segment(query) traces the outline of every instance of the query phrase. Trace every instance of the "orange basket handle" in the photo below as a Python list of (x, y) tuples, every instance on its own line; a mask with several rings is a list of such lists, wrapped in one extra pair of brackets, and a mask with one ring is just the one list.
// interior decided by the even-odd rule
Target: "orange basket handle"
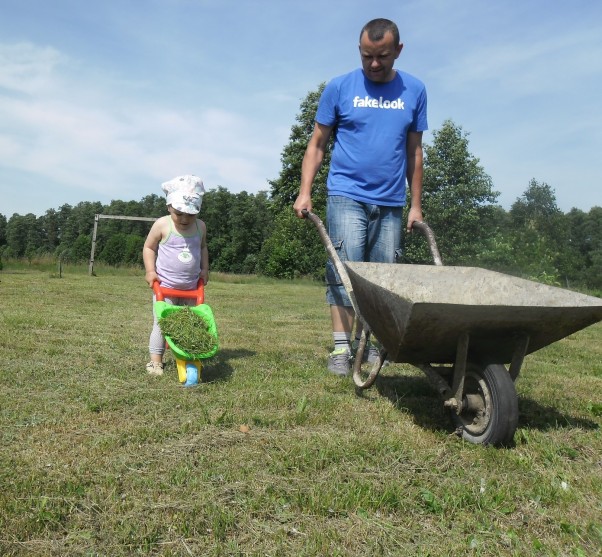
[(182, 290), (164, 287), (161, 286), (157, 280), (153, 284), (153, 289), (157, 301), (164, 301), (165, 296), (169, 297), (186, 298), (196, 299), (196, 305), (200, 305), (204, 303), (204, 284), (202, 278), (200, 278), (196, 289), (192, 290)]

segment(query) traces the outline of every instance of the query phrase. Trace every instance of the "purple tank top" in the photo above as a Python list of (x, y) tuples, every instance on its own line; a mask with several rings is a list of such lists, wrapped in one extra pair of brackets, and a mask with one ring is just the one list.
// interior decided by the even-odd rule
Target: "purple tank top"
[(156, 272), (159, 277), (161, 286), (171, 288), (186, 290), (196, 289), (201, 271), (201, 242), (202, 232), (196, 220), (196, 232), (185, 236), (178, 233), (174, 228), (171, 216), (168, 216), (170, 229), (166, 238), (159, 243), (156, 264)]

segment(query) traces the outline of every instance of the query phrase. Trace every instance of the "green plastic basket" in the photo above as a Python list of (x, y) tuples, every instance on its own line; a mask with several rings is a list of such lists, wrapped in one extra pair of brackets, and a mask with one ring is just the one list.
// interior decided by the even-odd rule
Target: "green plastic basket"
[(218, 351), (218, 338), (217, 327), (211, 307), (206, 304), (202, 304), (195, 306), (176, 306), (163, 301), (155, 301), (154, 306), (155, 312), (158, 320), (165, 317), (175, 311), (179, 311), (185, 308), (189, 309), (204, 320), (207, 325), (207, 330), (215, 339), (215, 343), (210, 350), (201, 354), (191, 354), (181, 349), (169, 336), (165, 336), (166, 341), (171, 349), (178, 358), (185, 360), (193, 360), (210, 358)]

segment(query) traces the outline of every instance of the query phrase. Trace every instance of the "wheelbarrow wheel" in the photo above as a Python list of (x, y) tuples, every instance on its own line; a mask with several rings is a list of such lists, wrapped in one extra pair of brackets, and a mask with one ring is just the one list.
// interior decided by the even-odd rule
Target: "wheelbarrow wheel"
[(455, 410), (451, 410), (453, 420), (463, 438), (472, 443), (499, 446), (505, 446), (511, 444), (518, 424), (518, 402), (515, 387), (511, 377), (504, 365), (500, 364), (491, 364), (485, 367), (474, 364), (468, 364), (464, 384), (464, 394), (460, 415)]

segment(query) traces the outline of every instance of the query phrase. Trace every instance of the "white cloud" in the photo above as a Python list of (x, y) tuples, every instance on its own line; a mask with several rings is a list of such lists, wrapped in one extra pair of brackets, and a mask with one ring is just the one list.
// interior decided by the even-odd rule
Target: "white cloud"
[[(125, 95), (116, 99), (115, 82), (95, 81), (78, 71), (77, 65), (53, 49), (37, 48), (32, 45), (3, 46), (0, 56), (11, 59), (10, 68), (5, 68), (0, 79), (1, 86), (26, 94), (17, 96), (0, 93), (0, 119), (3, 123), (0, 139), (0, 166), (43, 176), (49, 181), (103, 196), (136, 199), (149, 193), (160, 193), (158, 185), (167, 178), (184, 173), (196, 173), (202, 176), (208, 187), (222, 185), (233, 191), (267, 189), (266, 179), (276, 178), (283, 137), (256, 125), (250, 116), (209, 106), (173, 108), (150, 101), (132, 101)], [(266, 168), (272, 168), (273, 175), (264, 176)], [(56, 71), (59, 61), (62, 65), (61, 75)]]
[(16, 44), (0, 44), (0, 87), (13, 92), (31, 94), (51, 88), (53, 81), (53, 75), (57, 66), (64, 60), (61, 54), (51, 47), (39, 48), (30, 43), (18, 43)]

